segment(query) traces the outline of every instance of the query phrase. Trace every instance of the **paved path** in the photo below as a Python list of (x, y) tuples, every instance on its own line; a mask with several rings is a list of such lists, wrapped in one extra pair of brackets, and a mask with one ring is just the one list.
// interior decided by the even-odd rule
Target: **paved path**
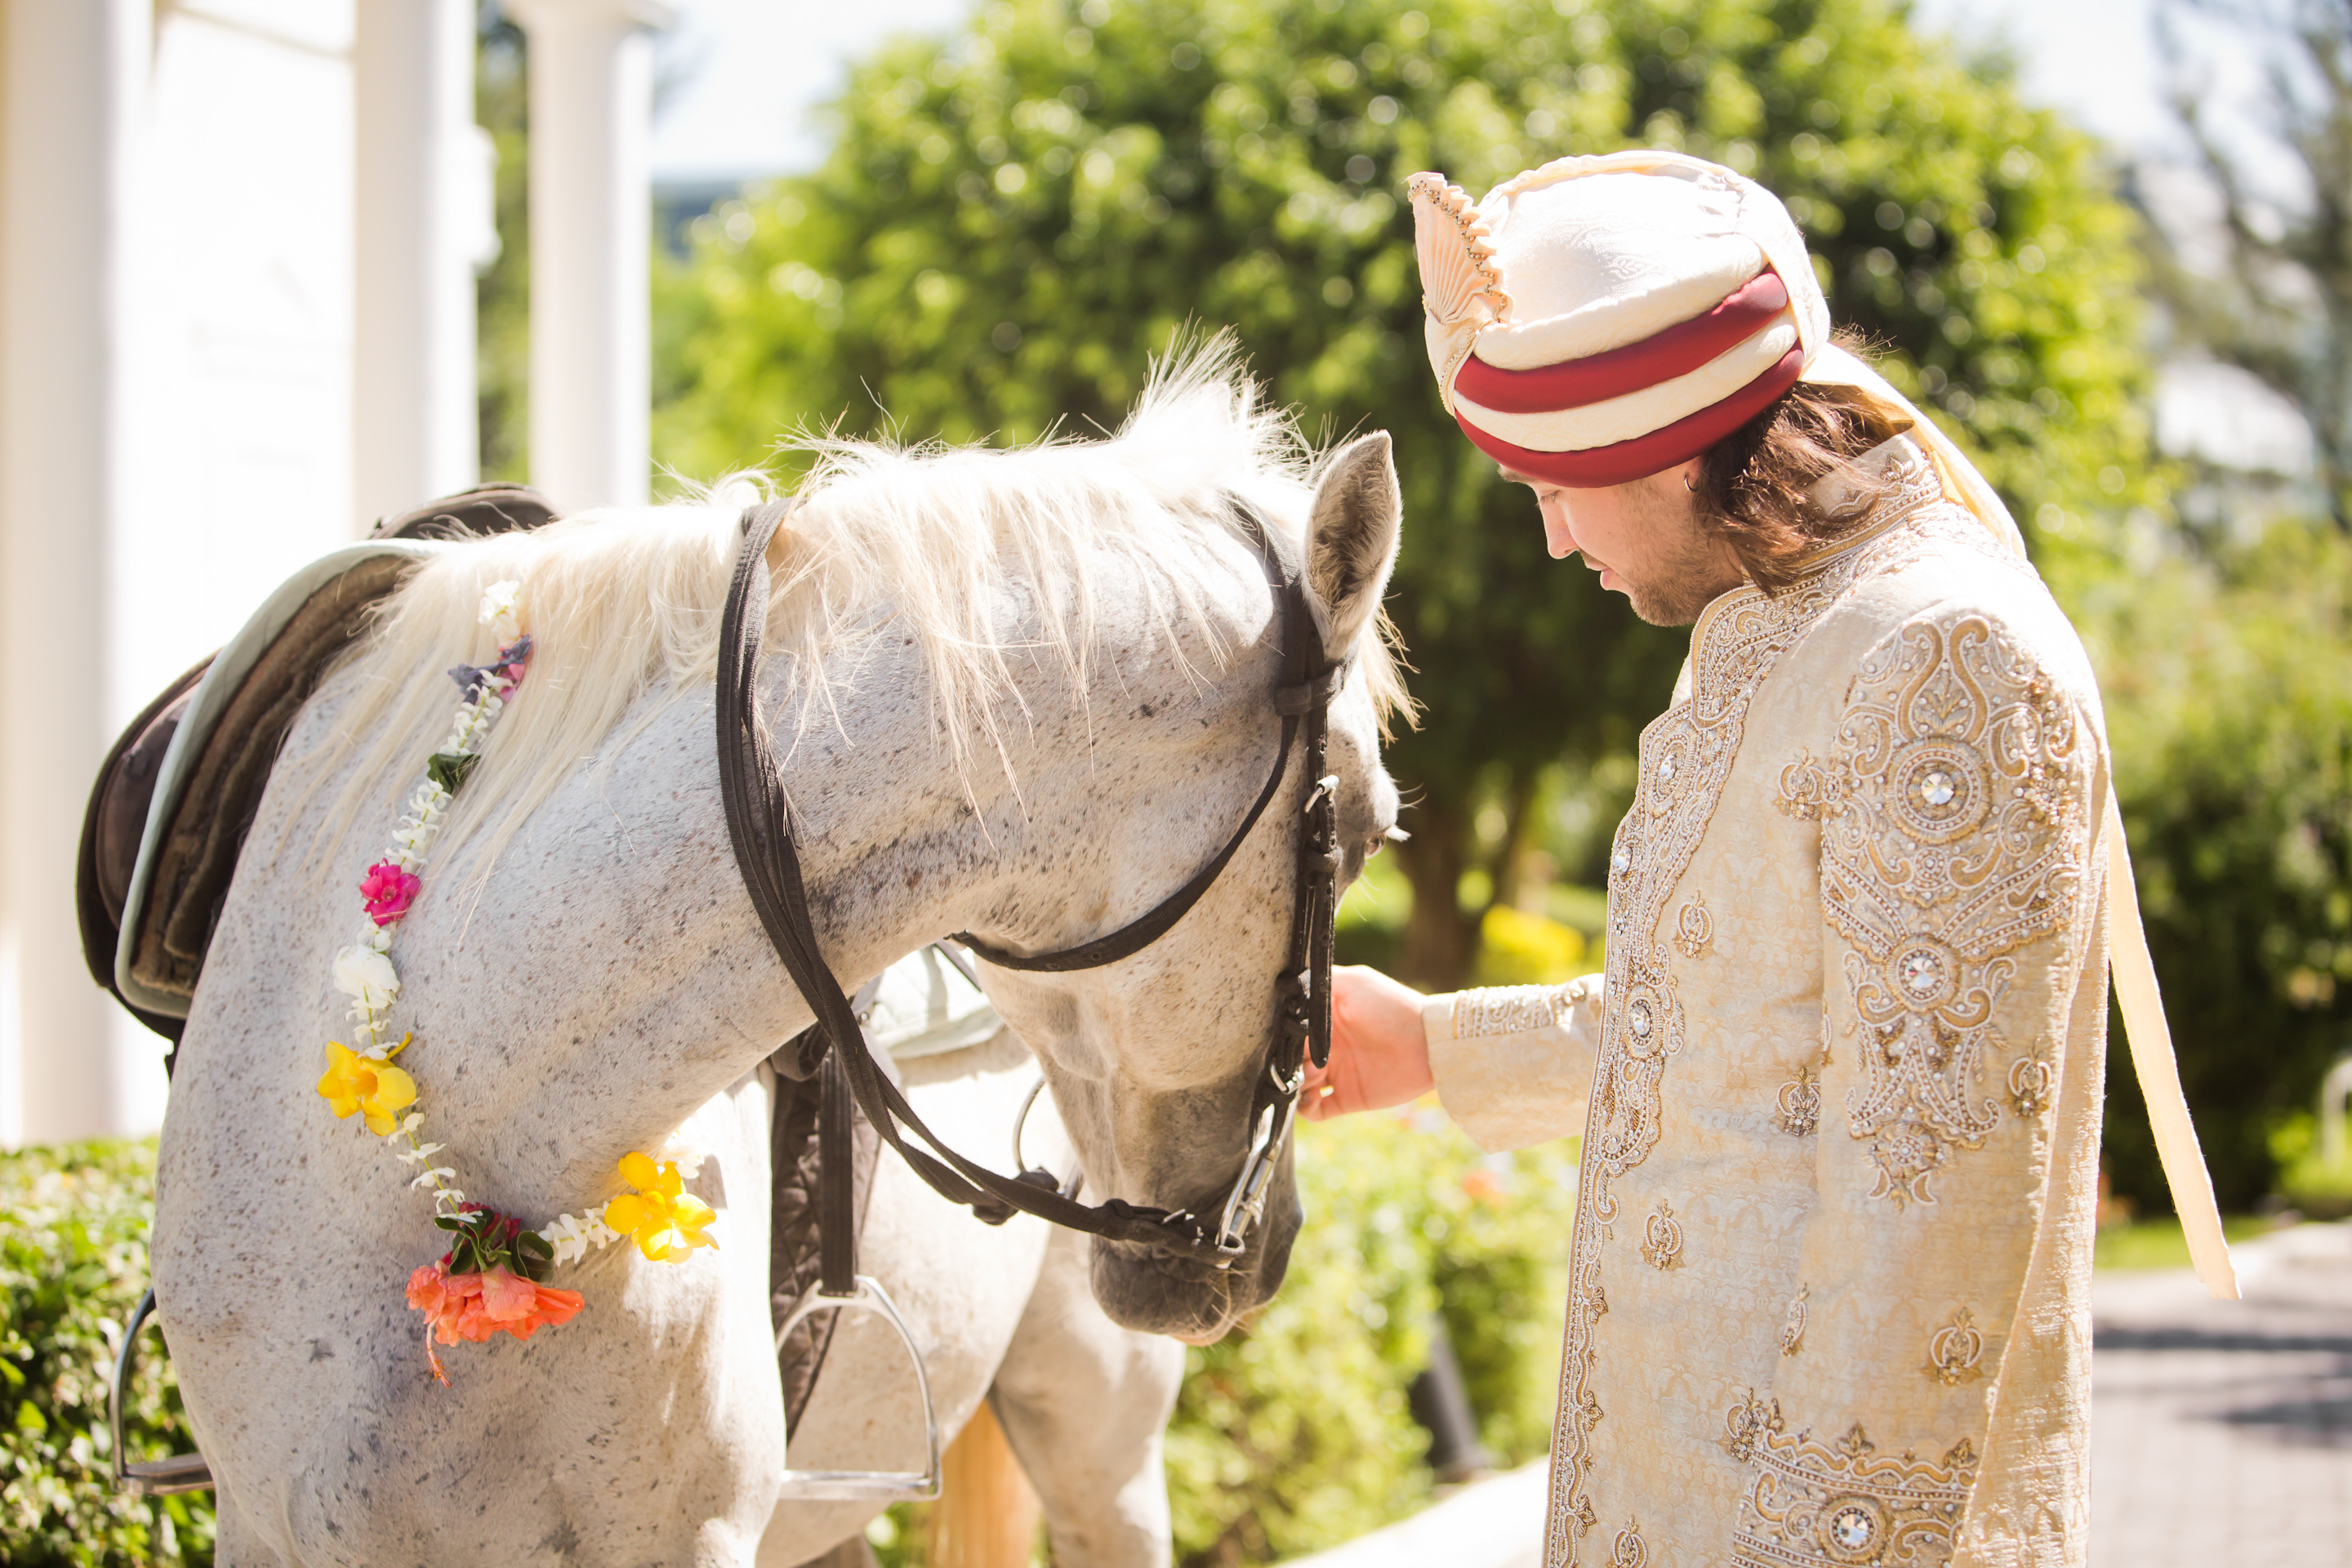
[[(2245, 1301), (2211, 1302), (2189, 1270), (2099, 1275), (2095, 1290), (2092, 1568), (2352, 1568), (2352, 1225), (2306, 1226), (2236, 1247)], [(1293, 1565), (1297, 1568), (1535, 1568), (1540, 1562), (1544, 1468), (1539, 1464), (1470, 1487), (1412, 1519)]]
[(2244, 1301), (2211, 1302), (2188, 1271), (2100, 1275), (2095, 1293), (2092, 1568), (2345, 1568), (2352, 1563), (2352, 1225), (2305, 1226), (2236, 1247)]

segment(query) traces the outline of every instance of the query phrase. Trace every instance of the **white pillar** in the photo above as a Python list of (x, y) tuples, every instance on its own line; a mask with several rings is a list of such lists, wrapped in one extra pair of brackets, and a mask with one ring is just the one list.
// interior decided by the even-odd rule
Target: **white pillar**
[(361, 523), (468, 487), (478, 479), (475, 274), (488, 195), (473, 100), (475, 27), (472, 0), (357, 0), (354, 37), (355, 206), (353, 417), (353, 500)]
[(110, 738), (109, 668), (120, 641), (109, 584), (125, 512), (125, 290), (132, 159), (151, 50), (152, 0), (6, 0), (0, 53), (0, 1142), (50, 1142), (122, 1130), (161, 1081), (160, 1055), (133, 1052), (134, 1037), (111, 1028), (114, 1003), (92, 983), (81, 957), (73, 911), (74, 871), (84, 796)]
[(526, 31), (530, 126), (530, 464), (532, 482), (566, 509), (643, 503), (649, 477), (650, 327), (649, 285), (651, 61), (646, 28), (667, 24), (670, 10), (653, 0), (510, 0), (510, 12)]

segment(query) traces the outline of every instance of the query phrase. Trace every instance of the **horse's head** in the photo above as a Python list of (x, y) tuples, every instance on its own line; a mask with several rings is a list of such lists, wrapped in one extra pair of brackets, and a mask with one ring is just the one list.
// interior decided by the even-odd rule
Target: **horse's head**
[[(989, 991), (1041, 1058), (1087, 1173), (1087, 1196), (1191, 1212), (1214, 1226), (1245, 1163), (1279, 1033), (1276, 988), (1289, 954), (1308, 778), (1303, 748), (1296, 746), (1272, 803), (1198, 905), (1155, 942), (1113, 964), (1060, 974), (990, 970)], [(1211, 681), (1188, 672), (1152, 690), (1125, 692), (1126, 719), (1140, 713), (1134, 752), (1099, 779), (1096, 831), (1056, 901), (1074, 935), (1129, 921), (1187, 879), (1224, 840), (1265, 784), (1280, 723), (1273, 700), (1282, 665), (1283, 618), (1244, 551), (1234, 549), (1233, 640), (1244, 645)], [(1397, 792), (1379, 763), (1380, 707), (1392, 680), (1377, 632), (1380, 602), (1396, 554), (1401, 507), (1388, 436), (1380, 432), (1350, 443), (1324, 464), (1298, 530), (1277, 547), (1294, 558), (1322, 656), (1344, 674), (1329, 710), (1328, 775), (1335, 776), (1342, 890), (1396, 821)], [(1279, 1287), (1301, 1215), (1286, 1149), (1243, 1252), (1220, 1263), (1182, 1247), (1097, 1240), (1092, 1279), (1099, 1304), (1122, 1325), (1204, 1342), (1215, 1339)]]

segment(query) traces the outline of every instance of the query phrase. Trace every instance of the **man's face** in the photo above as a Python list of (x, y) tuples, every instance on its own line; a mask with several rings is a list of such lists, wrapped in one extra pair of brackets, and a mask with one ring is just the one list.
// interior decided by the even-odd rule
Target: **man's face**
[(1578, 552), (1601, 575), (1601, 587), (1626, 594), (1636, 615), (1653, 625), (1690, 625), (1709, 602), (1740, 583), (1744, 575), (1727, 545), (1701, 527), (1696, 496), (1688, 487), (1697, 479), (1696, 460), (1659, 474), (1606, 489), (1573, 489), (1506, 469), (1504, 479), (1531, 487), (1538, 502), (1550, 555), (1559, 560)]

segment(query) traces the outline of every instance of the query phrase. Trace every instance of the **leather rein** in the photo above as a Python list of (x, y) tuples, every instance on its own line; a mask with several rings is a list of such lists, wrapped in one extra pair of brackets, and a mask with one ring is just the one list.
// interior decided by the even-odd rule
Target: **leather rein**
[(798, 499), (790, 497), (744, 512), (741, 545), (722, 616), (716, 706), (721, 797), (733, 853), (754, 910), (817, 1023), (773, 1058), (779, 1071), (797, 1080), (819, 1075), (821, 1295), (845, 1297), (856, 1289), (856, 1241), (850, 1190), (852, 1102), (930, 1187), (994, 1225), (1021, 1211), (1076, 1230), (1229, 1268), (1245, 1250), (1292, 1129), (1306, 1059), (1328, 1063), (1331, 1034), (1330, 991), (1338, 869), (1336, 778), (1327, 773), (1328, 709), (1347, 666), (1326, 658), (1302, 582), (1278, 560), (1264, 519), (1238, 497), (1232, 501), (1253, 539), (1276, 602), (1283, 637), (1283, 671), (1271, 702), (1281, 721), (1279, 748), (1265, 786), (1225, 845), (1186, 882), (1152, 909), (1119, 929), (1068, 949), (1024, 956), (964, 931), (952, 938), (990, 965), (1017, 971), (1064, 973), (1105, 966), (1141, 952), (1175, 925), (1217, 879), (1277, 795), (1303, 731), (1307, 787), (1297, 853), (1297, 879), (1286, 962), (1277, 982), (1277, 1030), (1251, 1100), (1248, 1154), (1215, 1216), (1108, 1200), (1089, 1205), (1064, 1194), (1050, 1173), (1030, 1170), (1010, 1178), (957, 1153), (926, 1126), (877, 1059), (854, 1005), (820, 952), (778, 768), (761, 716), (756, 676), (769, 592), (768, 546)]

